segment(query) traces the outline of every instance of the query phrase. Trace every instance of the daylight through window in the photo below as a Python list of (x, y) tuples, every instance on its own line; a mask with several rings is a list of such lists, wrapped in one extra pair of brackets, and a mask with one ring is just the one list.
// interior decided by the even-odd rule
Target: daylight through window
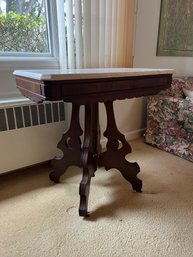
[(49, 34), (47, 19), (47, 15), (46, 0), (0, 0), (0, 54), (3, 55), (13, 53), (50, 53)]

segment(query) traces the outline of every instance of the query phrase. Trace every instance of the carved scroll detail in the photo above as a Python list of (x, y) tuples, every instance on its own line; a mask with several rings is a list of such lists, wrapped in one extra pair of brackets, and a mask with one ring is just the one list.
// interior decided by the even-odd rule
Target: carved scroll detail
[[(107, 114), (107, 128), (105, 132), (104, 131), (104, 136), (108, 139), (107, 146), (107, 150), (103, 153), (100, 156), (99, 162), (100, 166), (104, 166), (106, 170), (108, 170), (112, 168), (115, 168), (119, 170), (124, 178), (132, 184), (133, 190), (135, 190), (139, 192), (141, 192), (142, 185), (142, 181), (141, 180), (137, 178), (137, 174), (139, 173), (140, 169), (137, 163), (132, 163), (128, 162), (125, 158), (126, 154), (130, 153), (131, 152), (131, 148), (124, 136), (124, 135), (119, 132), (116, 125), (114, 113), (113, 108), (113, 101), (104, 102)], [(123, 145), (119, 148), (120, 143)]]

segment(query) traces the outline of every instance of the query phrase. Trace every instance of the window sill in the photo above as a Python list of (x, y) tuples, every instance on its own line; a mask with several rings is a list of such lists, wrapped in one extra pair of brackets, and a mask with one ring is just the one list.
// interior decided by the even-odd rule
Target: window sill
[(11, 57), (0, 57), (0, 71), (12, 71), (16, 69), (38, 69), (36, 68), (45, 69), (58, 69), (59, 67), (59, 62), (57, 58), (51, 57), (19, 57), (15, 58)]
[(19, 96), (21, 97), (15, 97), (7, 99), (0, 99), (0, 107), (4, 107), (9, 106), (9, 107), (18, 105), (21, 106), (22, 104), (31, 103), (33, 102), (27, 98), (23, 97)]

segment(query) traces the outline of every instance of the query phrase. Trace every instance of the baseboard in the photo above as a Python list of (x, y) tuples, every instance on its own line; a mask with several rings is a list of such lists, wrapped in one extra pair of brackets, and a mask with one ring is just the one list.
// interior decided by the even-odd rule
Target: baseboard
[(144, 132), (145, 132), (146, 128), (141, 128), (143, 129), (135, 130), (130, 132), (124, 133), (125, 139), (130, 141), (131, 140), (136, 139), (143, 136)]
[[(138, 138), (142, 136), (144, 133), (146, 129), (147, 128), (142, 128), (142, 129), (130, 131), (130, 132), (123, 133), (127, 141), (133, 140)], [(102, 149), (105, 148), (107, 142), (107, 138), (102, 138), (100, 141)]]

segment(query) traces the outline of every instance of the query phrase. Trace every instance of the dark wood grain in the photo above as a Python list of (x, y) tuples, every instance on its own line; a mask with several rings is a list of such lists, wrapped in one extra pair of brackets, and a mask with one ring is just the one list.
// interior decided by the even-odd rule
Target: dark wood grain
[(52, 101), (57, 100), (62, 100), (68, 102), (79, 104), (85, 104), (101, 102), (118, 100), (129, 98), (151, 95), (158, 93), (159, 91), (167, 88), (171, 84), (172, 74), (165, 74), (163, 75), (156, 75), (136, 76), (126, 77), (98, 79), (70, 80), (54, 81), (50, 80), (42, 81), (37, 81), (30, 79), (27, 83), (25, 78), (17, 76), (17, 80), (16, 80), (18, 89), (22, 92), (22, 94), (36, 102), (40, 102), (44, 100)]

